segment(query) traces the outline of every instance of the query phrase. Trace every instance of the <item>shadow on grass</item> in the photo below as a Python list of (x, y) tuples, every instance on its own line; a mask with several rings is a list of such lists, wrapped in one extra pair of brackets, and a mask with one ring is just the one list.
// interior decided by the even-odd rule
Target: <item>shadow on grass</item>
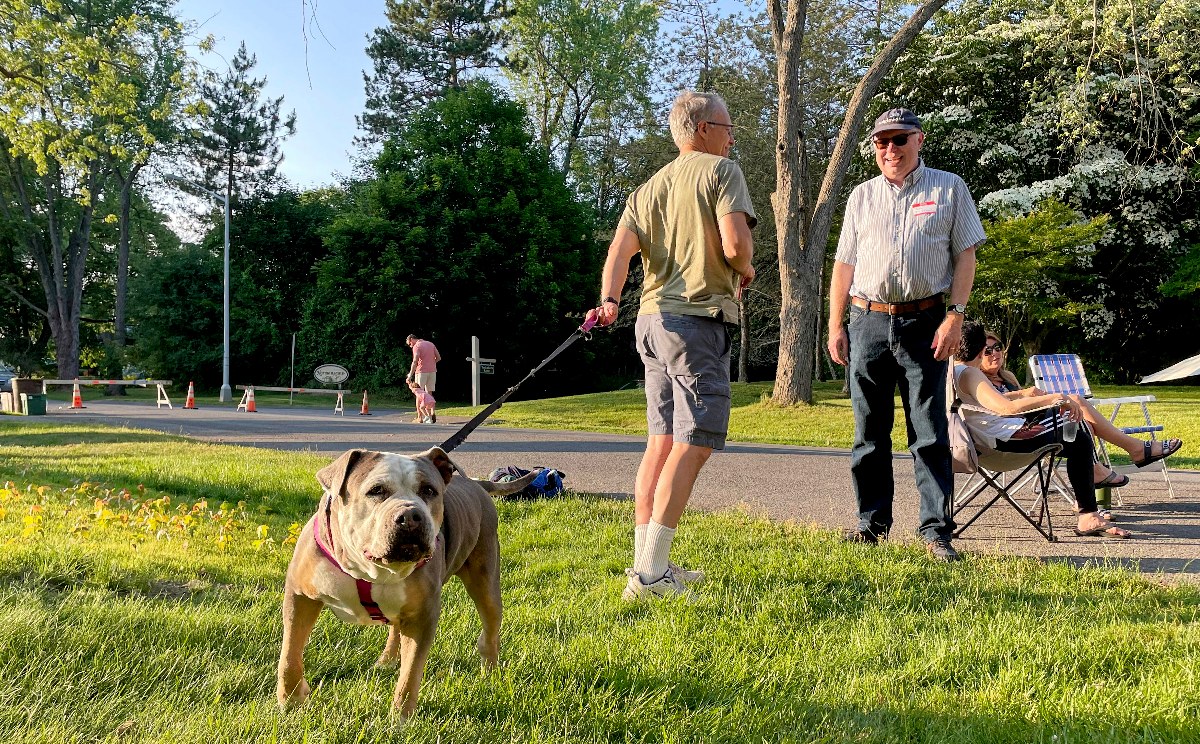
[(1110, 557), (1098, 559), (1094, 556), (1065, 556), (1061, 557), (1044, 557), (1040, 559), (1044, 564), (1064, 563), (1075, 568), (1117, 567), (1130, 571), (1145, 574), (1193, 574), (1200, 573), (1200, 558), (1132, 558)]
[[(183, 438), (147, 430), (117, 429), (101, 432), (92, 429), (84, 430), (21, 432), (18, 428), (0, 427), (3, 438), (0, 446), (9, 447), (49, 447), (79, 445), (97, 445), (160, 442), (166, 441), (175, 442), (185, 441)], [(70, 428), (69, 424), (63, 428)]]

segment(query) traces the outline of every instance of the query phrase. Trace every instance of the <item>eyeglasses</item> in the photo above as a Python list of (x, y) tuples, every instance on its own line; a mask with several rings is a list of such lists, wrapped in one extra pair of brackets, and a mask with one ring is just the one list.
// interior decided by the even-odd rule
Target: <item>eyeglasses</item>
[(994, 345), (988, 345), (983, 348), (983, 354), (985, 355), (1000, 354), (1004, 353), (1003, 348), (1001, 344), (998, 343)]
[(728, 129), (731, 135), (733, 134), (735, 128), (735, 124), (727, 124), (711, 121), (704, 121), (703, 123), (716, 126), (723, 127)]
[(890, 137), (872, 138), (876, 148), (883, 150), (887, 148), (889, 143), (893, 144), (897, 147), (902, 147), (908, 144), (909, 139), (913, 135), (907, 134), (900, 134)]

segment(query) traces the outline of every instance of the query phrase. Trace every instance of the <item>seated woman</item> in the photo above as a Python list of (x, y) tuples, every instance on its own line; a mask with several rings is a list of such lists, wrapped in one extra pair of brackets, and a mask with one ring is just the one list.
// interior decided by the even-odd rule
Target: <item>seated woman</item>
[[(996, 414), (986, 414), (963, 407), (964, 419), (974, 434), (995, 440), (995, 450), (1009, 452), (1032, 452), (1058, 441), (1059, 431), (1053, 426), (1044, 429), (1032, 428), (1024, 415), (1052, 403), (1066, 420), (1080, 422), (1083, 416), (1080, 405), (1068, 396), (1057, 394), (1023, 395), (1012, 399), (998, 392), (981, 368), (986, 335), (982, 325), (968, 321), (963, 324), (961, 341), (954, 372), (959, 398), (968, 406), (978, 406)], [(1077, 436), (1071, 441), (1062, 443), (1062, 455), (1066, 462), (1067, 475), (1079, 512), (1075, 534), (1079, 536), (1100, 536), (1127, 538), (1131, 533), (1116, 526), (1098, 514), (1095, 485), (1093, 479), (1093, 453), (1090, 436)]]
[[(1148, 441), (1129, 436), (1115, 426), (1086, 399), (1078, 395), (1070, 395), (1071, 400), (1078, 405), (1082, 412), (1082, 417), (1096, 437), (1126, 451), (1136, 466), (1143, 467), (1171, 455), (1183, 446), (1180, 439), (1169, 439)], [(1045, 395), (1044, 391), (1034, 387), (1022, 389), (1013, 373), (1005, 368), (1005, 350), (998, 335), (990, 331), (985, 331), (985, 343), (979, 368), (997, 391), (1012, 400)], [(1129, 484), (1129, 477), (1120, 475), (1096, 461), (1093, 467), (1094, 484), (1099, 487), (1123, 487)]]

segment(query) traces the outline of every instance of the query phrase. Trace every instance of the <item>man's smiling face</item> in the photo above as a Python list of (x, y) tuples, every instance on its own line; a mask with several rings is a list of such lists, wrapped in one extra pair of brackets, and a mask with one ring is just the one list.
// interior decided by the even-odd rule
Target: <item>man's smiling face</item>
[[(899, 129), (882, 131), (872, 137), (878, 167), (886, 179), (896, 185), (902, 184), (904, 178), (916, 168), (919, 162), (919, 154), (924, 138), (924, 133), (919, 130), (908, 130)], [(896, 137), (905, 142), (901, 145), (896, 142)]]

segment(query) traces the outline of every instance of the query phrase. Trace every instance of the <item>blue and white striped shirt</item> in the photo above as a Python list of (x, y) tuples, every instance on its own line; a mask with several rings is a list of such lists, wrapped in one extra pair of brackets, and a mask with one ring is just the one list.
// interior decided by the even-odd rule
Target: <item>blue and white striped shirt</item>
[(907, 176), (902, 187), (895, 186), (881, 175), (857, 186), (849, 196), (835, 260), (855, 267), (850, 294), (871, 301), (894, 303), (918, 300), (949, 290), (953, 276), (952, 257), (983, 242), (986, 238), (975, 204), (964, 181), (955, 174), (926, 167), (923, 161)]

